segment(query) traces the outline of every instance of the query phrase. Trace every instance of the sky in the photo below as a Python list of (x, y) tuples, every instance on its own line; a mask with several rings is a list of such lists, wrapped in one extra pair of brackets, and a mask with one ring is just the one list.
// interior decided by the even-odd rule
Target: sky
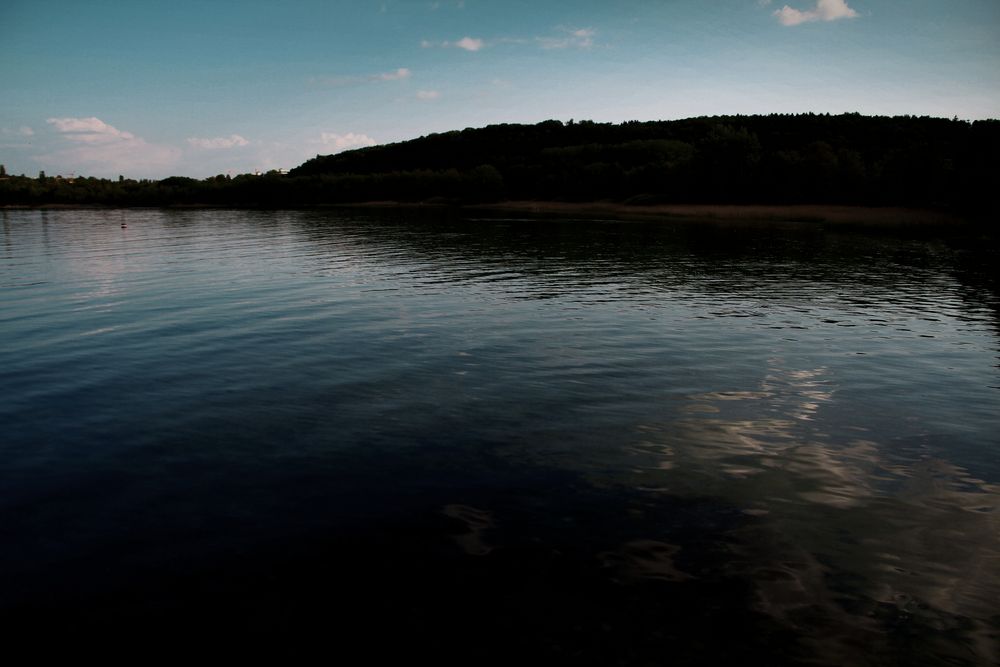
[(281, 0), (114, 1), (0, 0), (0, 161), (9, 173), (144, 178), (249, 173), (296, 166), (316, 155), (494, 123), (531, 123), (549, 119), (612, 122), (684, 118), (705, 115), (812, 112), (934, 116), (967, 119), (1000, 118), (1000, 0)]

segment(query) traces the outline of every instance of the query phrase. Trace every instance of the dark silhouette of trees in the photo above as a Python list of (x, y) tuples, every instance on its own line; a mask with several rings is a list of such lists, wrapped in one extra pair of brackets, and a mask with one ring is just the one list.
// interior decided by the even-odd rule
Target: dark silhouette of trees
[(366, 201), (490, 202), (505, 199), (581, 201), (611, 200), (632, 203), (816, 203), (937, 207), (978, 214), (997, 212), (992, 194), (1000, 189), (1000, 121), (965, 121), (913, 116), (869, 117), (858, 114), (776, 114), (760, 116), (718, 116), (669, 121), (611, 123), (546, 121), (532, 125), (503, 124), (430, 135), (407, 141), (312, 158), (286, 175), (274, 171), (263, 175), (215, 176), (200, 180), (177, 176), (157, 181), (44, 178), (9, 177), (0, 182), (0, 205), (95, 204), (118, 206), (202, 205), (248, 207), (303, 207)]
[(988, 193), (1000, 186), (997, 165), (988, 156), (997, 149), (1000, 121), (969, 122), (925, 117), (866, 117), (859, 114), (829, 115), (817, 114), (732, 116), (616, 124), (548, 121), (534, 125), (501, 125), (426, 136), (415, 140), (315, 158), (292, 170), (291, 176), (373, 175), (402, 169), (465, 170), (488, 161), (500, 173), (506, 197), (516, 199), (592, 200), (602, 199), (641, 202), (768, 203), (821, 203), (949, 207), (961, 210), (980, 210), (991, 205)]

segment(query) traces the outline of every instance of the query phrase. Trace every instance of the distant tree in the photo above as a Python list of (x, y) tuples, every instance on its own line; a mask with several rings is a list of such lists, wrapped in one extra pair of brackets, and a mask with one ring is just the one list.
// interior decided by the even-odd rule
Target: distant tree
[(742, 126), (736, 127), (726, 124), (718, 124), (711, 126), (698, 146), (699, 151), (697, 168), (699, 173), (702, 198), (712, 201), (729, 201), (740, 200), (750, 195), (757, 166), (761, 159), (762, 147), (757, 135)]
[(3, 164), (0, 164), (0, 177), (3, 177), (7, 175), (5, 167)]
[(503, 175), (492, 164), (485, 164), (476, 167), (470, 171), (466, 178), (466, 188), (464, 194), (466, 198), (475, 201), (494, 201), (502, 198), (504, 189)]
[(980, 214), (997, 211), (995, 192), (1000, 191), (1000, 121), (962, 121), (911, 116), (871, 117), (853, 113), (840, 115), (819, 114), (699, 117), (673, 121), (629, 121), (620, 124), (553, 120), (532, 125), (504, 124), (428, 135), (421, 138), (316, 157), (282, 175), (223, 174), (198, 180), (178, 176), (157, 181), (148, 179), (48, 178), (10, 177), (1, 165), (0, 204), (109, 204), (125, 206), (161, 206), (170, 204), (280, 207), (377, 200), (465, 202), (505, 199), (593, 200), (606, 199), (630, 202), (844, 203), (849, 204), (938, 206)]

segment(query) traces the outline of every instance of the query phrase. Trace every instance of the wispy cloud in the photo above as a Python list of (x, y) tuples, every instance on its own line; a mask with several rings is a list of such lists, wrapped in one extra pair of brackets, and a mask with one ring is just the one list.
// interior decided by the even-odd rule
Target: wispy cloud
[(57, 132), (63, 133), (66, 139), (71, 141), (89, 144), (98, 144), (113, 143), (119, 141), (131, 141), (137, 138), (129, 132), (119, 130), (95, 117), (80, 118), (70, 117), (63, 118), (49, 118), (46, 122), (53, 126)]
[(197, 138), (193, 137), (185, 140), (189, 145), (196, 148), (209, 150), (226, 149), (245, 146), (249, 145), (249, 141), (243, 137), (237, 134), (233, 134), (228, 137), (202, 138)]
[(407, 68), (399, 68), (395, 70), (365, 75), (321, 77), (314, 77), (310, 79), (310, 82), (317, 85), (332, 86), (338, 86), (391, 81), (398, 81), (406, 79), (412, 75), (412, 71)]
[(594, 38), (596, 31), (591, 28), (569, 28), (561, 27), (557, 29), (560, 34), (556, 36), (540, 37), (536, 38), (537, 43), (544, 49), (560, 49), (575, 48), (584, 49), (591, 48), (594, 44)]
[(440, 92), (435, 90), (418, 90), (416, 93), (416, 98), (420, 100), (427, 101), (434, 100), (440, 98)]
[(846, 0), (818, 0), (815, 8), (807, 10), (799, 10), (786, 5), (772, 13), (782, 25), (793, 26), (808, 22), (827, 21), (856, 18), (859, 14), (847, 5)]
[(481, 39), (468, 37), (464, 37), (453, 44), (455, 47), (469, 51), (478, 51), (483, 48), (485, 42)]
[(466, 36), (454, 41), (445, 41), (437, 42), (426, 40), (421, 41), (421, 48), (457, 48), (471, 52), (475, 52), (481, 50), (487, 45), (483, 39)]
[(31, 127), (22, 125), (16, 129), (4, 128), (0, 129), (0, 134), (21, 137), (32, 137), (35, 133)]
[(369, 77), (369, 80), (386, 81), (393, 81), (405, 79), (411, 77), (411, 71), (407, 68), (399, 68), (393, 71), (382, 73)]
[(368, 146), (375, 145), (377, 142), (366, 134), (359, 134), (351, 132), (344, 134), (322, 132), (320, 136), (320, 144), (327, 148), (332, 148), (334, 152), (338, 152)]
[(502, 45), (535, 45), (546, 50), (559, 49), (587, 49), (593, 47), (595, 43), (596, 30), (592, 28), (572, 28), (559, 26), (554, 35), (538, 36), (532, 38), (504, 37), (493, 38), (488, 40), (466, 36), (454, 41), (442, 41), (422, 40), (420, 44), (422, 48), (455, 48), (473, 52), (479, 51), (486, 48)]
[(110, 170), (132, 173), (139, 172), (145, 173), (174, 166), (182, 153), (177, 147), (150, 143), (132, 133), (121, 130), (95, 117), (48, 118), (46, 122), (56, 131), (56, 144), (50, 152), (35, 157), (41, 164), (49, 164), (61, 169), (99, 168), (103, 172)]

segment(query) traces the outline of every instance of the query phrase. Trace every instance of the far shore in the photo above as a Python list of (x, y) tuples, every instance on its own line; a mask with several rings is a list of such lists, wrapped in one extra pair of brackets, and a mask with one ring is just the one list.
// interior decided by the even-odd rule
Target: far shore
[[(673, 204), (633, 205), (615, 202), (508, 201), (480, 204), (460, 204), (433, 200), (425, 202), (372, 201), (304, 207), (310, 209), (418, 209), (424, 210), (447, 209), (489, 216), (502, 215), (516, 215), (528, 218), (579, 218), (636, 221), (681, 219), (735, 222), (781, 222), (889, 226), (949, 226), (967, 224), (970, 218), (951, 212), (921, 208), (807, 204), (785, 205), (751, 204)], [(118, 209), (114, 206), (52, 204), (32, 206), (3, 206), (3, 210), (22, 209), (68, 210), (77, 209)], [(198, 209), (267, 208), (263, 207), (240, 207), (188, 204), (161, 208)]]
[[(872, 207), (845, 205), (679, 204), (634, 205), (613, 202), (506, 201), (493, 203), (460, 205), (455, 207), (464, 212), (480, 213), (484, 215), (511, 214), (532, 218), (580, 218), (637, 221), (649, 221), (678, 219), (744, 222), (781, 222), (889, 226), (952, 226), (970, 223), (970, 219), (959, 214), (939, 210), (902, 207)], [(435, 202), (417, 203), (377, 201), (341, 205), (345, 208), (416, 208), (423, 209), (448, 208), (448, 204)]]

